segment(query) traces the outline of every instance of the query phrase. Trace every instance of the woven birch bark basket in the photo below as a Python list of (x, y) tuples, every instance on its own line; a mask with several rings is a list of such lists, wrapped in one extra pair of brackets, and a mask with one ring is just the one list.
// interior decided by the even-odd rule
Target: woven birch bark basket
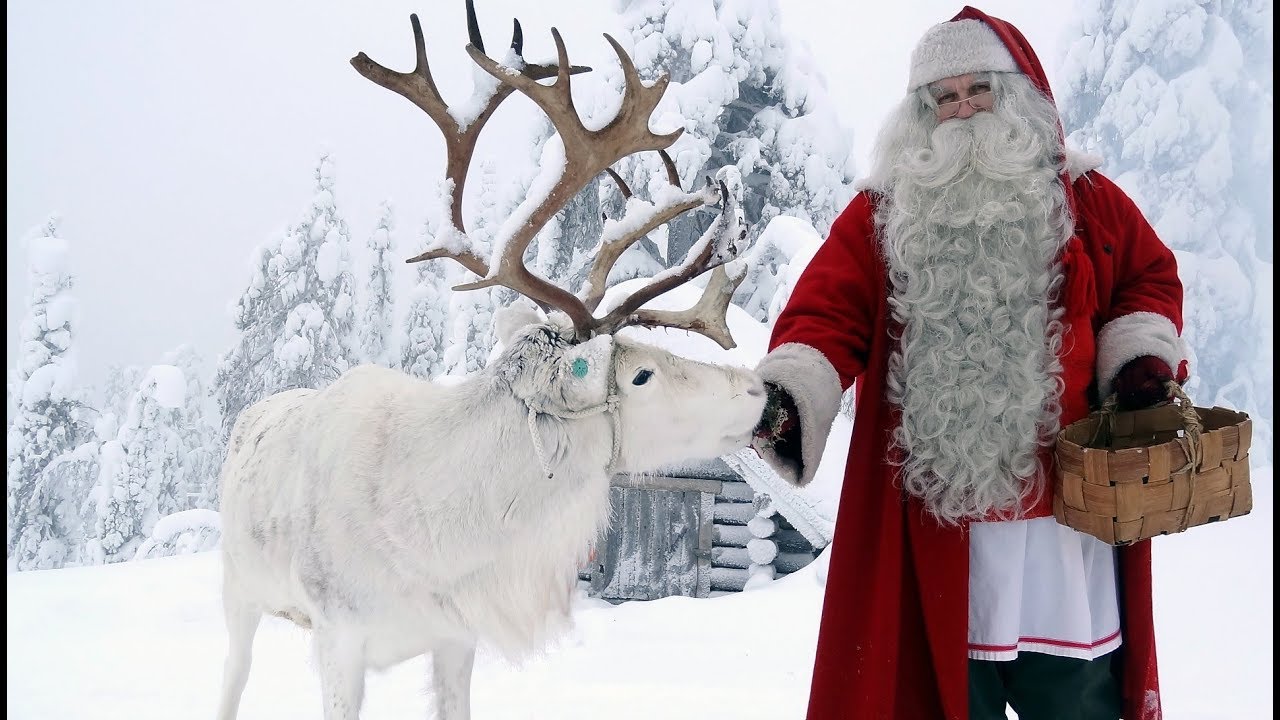
[(1159, 535), (1181, 532), (1191, 527), (1247, 514), (1252, 508), (1248, 455), (1251, 439), (1251, 421), (1246, 413), (1220, 407), (1195, 408), (1178, 383), (1170, 382), (1166, 385), (1175, 403), (1136, 411), (1117, 411), (1113, 395), (1099, 411), (1060, 430), (1055, 450), (1057, 479), (1053, 507), (1057, 521), (1115, 546), (1126, 545)]

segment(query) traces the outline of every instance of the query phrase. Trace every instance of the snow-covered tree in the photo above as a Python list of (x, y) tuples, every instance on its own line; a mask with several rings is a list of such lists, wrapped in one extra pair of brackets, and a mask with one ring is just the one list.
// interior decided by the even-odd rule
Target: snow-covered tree
[(118, 538), (123, 538), (131, 529), (126, 517), (121, 517), (111, 501), (116, 487), (122, 487), (126, 480), (125, 450), (118, 437), (118, 426), (114, 415), (109, 414), (101, 417), (96, 426), (96, 434), (98, 442), (97, 472), (93, 479), (93, 484), (82, 504), (82, 516), (86, 517), (84, 547), (81, 557), (82, 564), (100, 565), (107, 562), (107, 552), (103, 544), (103, 537), (109, 537), (112, 547), (119, 548)]
[[(541, 150), (551, 133), (550, 122), (543, 122), (533, 127), (527, 141), (520, 143), (532, 149), (525, 157), (513, 153), (505, 156), (502, 168), (490, 158), (480, 161), (477, 176), (472, 185), (476, 188), (474, 206), (464, 205), (469, 235), (479, 251), (486, 254), (526, 194), (538, 165)], [(503, 286), (460, 292), (448, 291), (447, 334), (444, 341), (444, 372), (453, 375), (465, 375), (484, 367), (496, 342), (492, 321), (494, 310), (511, 302), (517, 294)], [(548, 224), (555, 229), (545, 229), (534, 241), (525, 256), (528, 263), (539, 274), (559, 283), (567, 267), (556, 249), (561, 241), (562, 218), (570, 211), (567, 207)], [(454, 284), (476, 279), (471, 273), (460, 271)], [(451, 267), (443, 270), (446, 274), (457, 270)]]
[(1065, 65), (1064, 120), (1071, 144), (1104, 157), (1103, 170), (1132, 196), (1163, 240), (1175, 250), (1185, 290), (1184, 337), (1192, 354), (1189, 394), (1197, 404), (1219, 404), (1247, 411), (1255, 418), (1254, 451), (1268, 456), (1272, 405), (1270, 308), (1273, 284), (1272, 165), (1272, 4), (1263, 0), (1245, 0), (1208, 3), (1178, 0), (1144, 3), (1133, 0), (1093, 0), (1084, 6), (1079, 37), (1070, 47)]
[(145, 372), (145, 368), (138, 365), (111, 364), (107, 369), (106, 377), (101, 390), (98, 394), (98, 409), (103, 415), (111, 413), (118, 419), (124, 416)]
[(300, 222), (256, 251), (252, 280), (234, 308), (235, 325), (241, 334), (234, 347), (220, 359), (212, 388), (222, 413), (222, 435), (225, 440), (242, 409), (274, 393), (293, 388), (325, 386), (357, 362), (353, 338), (354, 321), (353, 280), (350, 265), (350, 233), (335, 204), (333, 162), (327, 154), (322, 156), (315, 172), (316, 191)]
[[(686, 131), (670, 150), (683, 189), (694, 189), (719, 167), (735, 164), (743, 177), (745, 217), (751, 229), (747, 242), (752, 244), (774, 216), (789, 215), (811, 224), (822, 236), (853, 194), (852, 133), (840, 125), (820, 71), (805, 49), (783, 33), (778, 1), (771, 0), (615, 0), (633, 41), (632, 56), (642, 76), (651, 79), (665, 71), (672, 81), (655, 115), (655, 124), (683, 127)], [(780, 268), (790, 260), (776, 248), (760, 253), (733, 299), (759, 320), (765, 320)], [(716, 215), (711, 209), (688, 213), (650, 236), (659, 250), (658, 260), (667, 267), (680, 260)], [(659, 155), (646, 153), (620, 162), (620, 172), (635, 193), (649, 196), (668, 180)], [(620, 274), (610, 276), (610, 285), (623, 279)]]
[[(418, 263), (415, 283), (409, 294), (401, 341), (400, 368), (420, 378), (434, 378), (444, 374), (463, 375), (483, 367), (495, 342), (491, 325), (492, 310), (514, 297), (513, 292), (501, 287), (455, 292), (452, 287), (477, 278), (450, 259), (436, 259)], [(521, 162), (519, 153), (506, 156), (502, 172), (494, 161), (481, 159), (473, 170), (471, 201), (462, 205), (468, 236), (479, 252), (486, 254), (525, 193), (534, 164), (532, 159)], [(437, 236), (453, 231), (450, 222), (453, 188), (448, 181), (442, 181), (427, 209), (427, 218), (417, 247), (429, 247)], [(535, 148), (546, 139), (540, 129), (540, 135), (518, 145)]]
[(139, 545), (150, 533), (159, 517), (187, 508), (188, 481), (184, 471), (182, 439), (178, 429), (186, 399), (187, 383), (180, 368), (170, 365), (156, 365), (148, 370), (116, 435), (124, 459), (107, 478), (109, 484), (96, 487), (94, 492), (104, 494), (94, 501), (102, 510), (95, 536), (107, 562), (132, 559)]
[(68, 244), (59, 234), (56, 217), (33, 232), (27, 243), (29, 294), (28, 310), (21, 324), (16, 371), (11, 374), (11, 387), (16, 403), (15, 416), (7, 435), (7, 555), (10, 567), (20, 570), (51, 568), (77, 562), (77, 546), (83, 529), (78, 500), (83, 497), (94, 449), (80, 447), (92, 441), (92, 412), (82, 402), (76, 385), (73, 336), (76, 305), (72, 296), (73, 278), (68, 265)]
[(360, 361), (390, 367), (394, 366), (392, 341), (394, 301), (394, 277), (393, 264), (396, 260), (392, 233), (394, 229), (393, 209), (390, 203), (383, 201), (378, 223), (367, 242), (367, 256), (368, 264), (364, 282), (361, 319), (358, 330), (359, 344)]
[(192, 508), (217, 508), (217, 487), (222, 458), (225, 452), (220, 435), (216, 403), (209, 397), (203, 378), (207, 377), (204, 360), (193, 346), (185, 344), (163, 355), (161, 364), (174, 366), (181, 371), (186, 384), (183, 405), (175, 412), (174, 429), (178, 433), (183, 489), (176, 506), (172, 508), (162, 507), (164, 513), (176, 512)]
[(478, 371), (485, 366), (492, 343), (492, 333), (493, 301), (491, 288), (482, 290), (450, 293), (448, 300), (448, 325), (442, 357), (445, 374), (461, 376)]
[(405, 323), (405, 333), (401, 348), (401, 370), (422, 379), (431, 379), (443, 374), (446, 370), (444, 353), (448, 335), (448, 313), (451, 270), (445, 262), (437, 260), (424, 262), (418, 265), (416, 283), (407, 295), (408, 307)]
[(192, 509), (171, 514), (160, 518), (155, 524), (150, 535), (138, 547), (132, 559), (138, 560), (201, 552), (216, 548), (221, 539), (221, 516), (216, 512), (205, 509)]
[[(546, 225), (538, 234), (527, 255), (529, 265), (537, 269), (538, 274), (557, 284), (575, 291), (579, 288), (594, 257), (590, 252), (600, 241), (605, 216), (602, 195), (607, 203), (609, 191), (598, 177), (587, 183)], [(558, 137), (549, 148), (545, 143), (540, 149), (549, 155), (539, 155), (538, 166), (557, 174), (563, 151)]]

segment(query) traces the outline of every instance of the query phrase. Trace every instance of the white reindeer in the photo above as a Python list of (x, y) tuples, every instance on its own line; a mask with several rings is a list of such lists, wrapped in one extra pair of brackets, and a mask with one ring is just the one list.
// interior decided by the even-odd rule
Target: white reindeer
[[(326, 720), (355, 719), (361, 706), (365, 672), (430, 652), (436, 712), (440, 720), (470, 718), (470, 680), (476, 645), (481, 640), (514, 658), (538, 647), (568, 619), (568, 605), (584, 555), (608, 519), (610, 474), (649, 471), (668, 463), (720, 455), (746, 446), (764, 408), (763, 384), (754, 373), (690, 361), (614, 334), (628, 324), (693, 329), (732, 347), (723, 315), (737, 282), (724, 268), (744, 233), (739, 208), (725, 183), (688, 194), (676, 190), (612, 227), (601, 241), (583, 298), (530, 274), (519, 262), (533, 235), (580, 187), (620, 158), (639, 150), (664, 150), (678, 136), (650, 134), (646, 123), (666, 84), (644, 87), (622, 49), (610, 38), (626, 72), (627, 92), (617, 120), (601, 130), (587, 131), (567, 101), (570, 67), (557, 32), (558, 67), (518, 63), (518, 69), (503, 68), (483, 54), (473, 19), (469, 51), (479, 65), (504, 83), (464, 130), (455, 123), (429, 77), (419, 19), (412, 17), (419, 66), (409, 75), (389, 71), (360, 53), (351, 62), (368, 79), (408, 96), (439, 124), (450, 146), (448, 171), (454, 181), (454, 235), (414, 260), (449, 257), (483, 278), (469, 288), (502, 283), (558, 313), (508, 307), (495, 321), (504, 350), (486, 369), (453, 386), (419, 380), (400, 372), (374, 367), (352, 369), (324, 390), (297, 389), (277, 394), (246, 409), (235, 423), (222, 476), (224, 603), (230, 641), (219, 718), (234, 719), (249, 672), (253, 637), (263, 613), (282, 616), (312, 630)], [(561, 184), (540, 202), (490, 265), (466, 245), (460, 210), (461, 187), (479, 126), (513, 87), (529, 95), (553, 120), (565, 141), (566, 162)], [(653, 228), (690, 208), (720, 202), (723, 212), (681, 266), (656, 278), (601, 318), (595, 316), (609, 269), (622, 251)], [(645, 301), (710, 269), (712, 274), (700, 303), (681, 313), (641, 310)], [(533, 81), (555, 75), (553, 86)]]

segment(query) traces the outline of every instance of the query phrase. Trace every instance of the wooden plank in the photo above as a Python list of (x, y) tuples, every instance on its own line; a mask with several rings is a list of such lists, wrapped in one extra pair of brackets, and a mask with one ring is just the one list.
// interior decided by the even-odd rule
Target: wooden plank
[[(713, 569), (727, 568), (746, 569), (753, 564), (748, 552), (745, 548), (719, 547), (714, 547), (712, 551), (712, 561)], [(781, 573), (792, 573), (806, 566), (814, 560), (815, 555), (811, 553), (799, 552), (779, 552), (772, 562), (773, 566)]]
[[(713, 545), (728, 547), (745, 547), (753, 536), (746, 526), (715, 524), (713, 528)], [(780, 528), (770, 538), (778, 544), (780, 551), (813, 553), (815, 549), (809, 541), (797, 530)]]
[(742, 481), (741, 477), (720, 457), (708, 460), (695, 460), (667, 466), (658, 469), (657, 473), (669, 477), (692, 478), (701, 478), (726, 481)]
[(740, 591), (744, 588), (749, 576), (748, 570), (735, 568), (713, 567), (711, 574), (711, 591)]
[(752, 503), (731, 503), (715, 502), (714, 507), (714, 520), (718, 523), (733, 525), (745, 525), (758, 514)]
[(645, 475), (617, 474), (611, 477), (610, 487), (678, 491), (682, 492), (689, 491), (719, 494), (723, 485), (722, 481), (699, 478), (681, 478), (658, 475)]
[(697, 585), (695, 597), (705, 598), (710, 594), (711, 557), (714, 540), (714, 510), (715, 494), (702, 492), (698, 493), (699, 499), (699, 511), (697, 520), (699, 524), (697, 555)]
[(698, 558), (701, 535), (702, 493), (630, 488), (614, 488), (610, 490), (615, 516), (602, 547), (597, 549), (600, 571), (592, 577), (592, 594), (606, 599), (654, 599), (673, 595), (696, 596), (700, 589), (699, 565), (706, 561), (709, 587), (710, 561)]
[(779, 573), (791, 573), (801, 569), (811, 563), (815, 558), (814, 553), (779, 553), (777, 557), (773, 560), (773, 565)]
[(719, 567), (738, 568), (745, 569), (752, 564), (746, 548), (728, 547), (712, 547), (712, 567), (721, 568)]
[(745, 482), (729, 482), (727, 481), (722, 483), (722, 488), (718, 494), (717, 499), (738, 502), (752, 502), (756, 494), (754, 489)]
[(747, 543), (753, 537), (746, 526), (740, 525), (713, 524), (713, 545), (728, 547), (745, 547)]
[(799, 531), (792, 529), (780, 529), (770, 538), (777, 543), (780, 551), (785, 552), (793, 552), (806, 553), (811, 555), (815, 554), (816, 550), (810, 542)]

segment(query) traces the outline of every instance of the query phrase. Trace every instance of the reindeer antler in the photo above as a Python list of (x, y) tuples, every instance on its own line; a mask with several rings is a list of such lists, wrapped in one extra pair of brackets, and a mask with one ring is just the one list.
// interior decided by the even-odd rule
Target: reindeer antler
[[(462, 211), (463, 192), (468, 170), (479, 134), (500, 103), (515, 91), (514, 86), (499, 83), (492, 87), (477, 90), (491, 93), (478, 103), (469, 103), (480, 108), (473, 117), (460, 119), (444, 101), (434, 81), (427, 58), (421, 25), (416, 14), (410, 15), (415, 45), (416, 61), (414, 70), (408, 73), (393, 71), (372, 60), (362, 51), (349, 61), (359, 73), (376, 84), (400, 94), (424, 111), (440, 129), (446, 144), (446, 178), (452, 184), (451, 224), (462, 237), (466, 234)], [(449, 257), (481, 277), (488, 275), (487, 260), (469, 249), (458, 251), (435, 249), (412, 258), (408, 262)], [(532, 81), (556, 76), (556, 66), (522, 63), (521, 72)], [(467, 0), (469, 42), (483, 53), (483, 43), (476, 19), (472, 0)], [(522, 33), (518, 19), (514, 21), (511, 48), (514, 56), (522, 60)], [(590, 71), (590, 67), (574, 66), (564, 70), (573, 74)]]
[[(350, 61), (363, 76), (406, 97), (430, 116), (445, 136), (447, 156), (446, 179), (452, 183), (451, 224), (459, 238), (435, 238), (434, 247), (408, 262), (450, 257), (478, 276), (479, 280), (454, 287), (460, 291), (500, 285), (516, 290), (548, 309), (560, 309), (571, 319), (579, 341), (631, 325), (671, 327), (701, 332), (727, 348), (735, 346), (724, 321), (729, 299), (742, 277), (741, 271), (732, 278), (722, 269), (713, 274), (700, 302), (680, 313), (638, 310), (647, 301), (731, 260), (745, 232), (736, 199), (723, 181), (691, 194), (680, 190), (674, 163), (665, 152), (684, 131), (656, 134), (649, 129), (649, 120), (670, 82), (666, 75), (645, 86), (630, 58), (614, 38), (604, 35), (620, 61), (625, 83), (622, 104), (616, 116), (600, 130), (587, 129), (573, 105), (569, 77), (590, 68), (570, 65), (563, 39), (555, 28), (550, 29), (558, 52), (556, 65), (525, 64), (520, 54), (520, 25), (516, 22), (512, 45), (514, 66), (500, 64), (484, 53), (471, 0), (466, 0), (471, 41), (466, 50), (475, 63), (497, 81), (479, 103), (475, 117), (459, 119), (444, 103), (431, 77), (417, 15), (411, 15), (418, 61), (413, 73), (398, 73), (384, 68), (360, 53)], [(519, 209), (525, 220), (496, 241), (491, 265), (467, 241), (461, 212), (462, 190), (479, 131), (501, 101), (516, 89), (531, 99), (552, 122), (564, 146), (564, 171), (544, 197), (530, 199)], [(627, 196), (631, 193), (610, 166), (635, 152), (660, 151), (672, 188), (651, 203), (636, 201), (624, 223), (607, 225), (587, 280), (583, 299), (531, 272), (523, 263), (524, 253), (538, 232), (596, 176), (609, 171)], [(592, 315), (602, 299), (609, 271), (625, 249), (656, 228), (695, 207), (721, 203), (722, 215), (693, 247), (682, 266), (663, 272), (601, 319)], [(545, 85), (537, 81), (553, 77), (555, 81)]]

